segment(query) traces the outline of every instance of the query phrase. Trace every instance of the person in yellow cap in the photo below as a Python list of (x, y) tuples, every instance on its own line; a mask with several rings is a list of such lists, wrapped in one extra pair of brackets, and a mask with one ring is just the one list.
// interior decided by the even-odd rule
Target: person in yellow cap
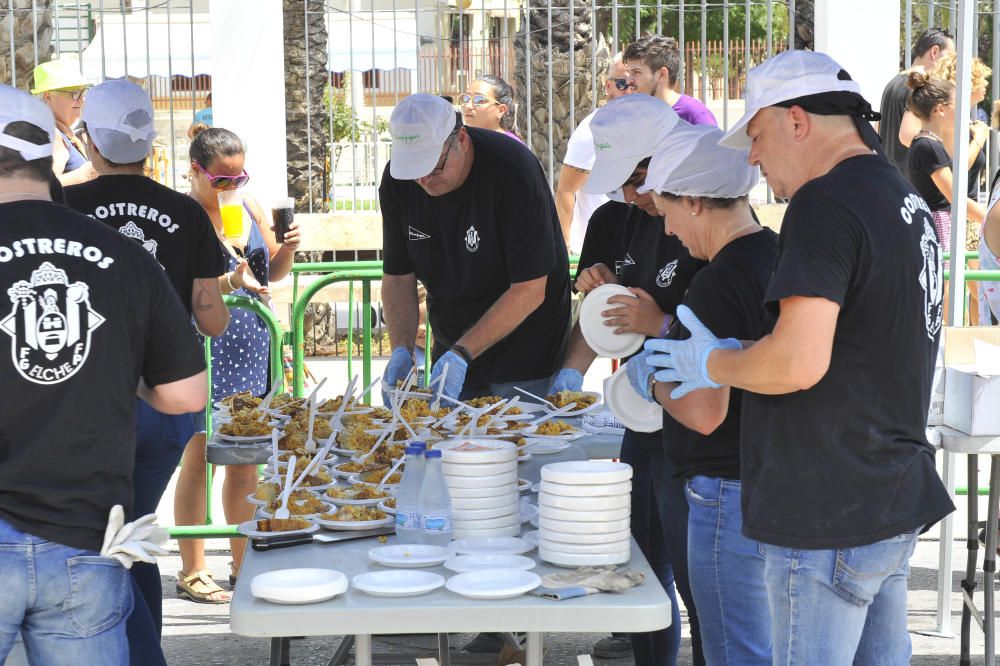
[(75, 61), (54, 60), (38, 65), (34, 70), (35, 87), (31, 90), (32, 94), (39, 95), (55, 116), (58, 135), (53, 148), (53, 169), (60, 182), (65, 186), (82, 183), (97, 177), (96, 172), (88, 159), (85, 145), (73, 134), (73, 125), (79, 121), (85, 93), (89, 84), (80, 72)]

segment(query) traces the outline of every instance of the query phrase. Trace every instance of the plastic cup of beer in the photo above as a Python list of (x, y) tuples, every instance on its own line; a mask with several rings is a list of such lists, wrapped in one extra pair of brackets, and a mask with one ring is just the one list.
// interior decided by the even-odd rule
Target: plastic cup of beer
[(275, 201), (272, 207), (272, 211), (273, 228), (275, 235), (276, 241), (280, 244), (284, 243), (284, 237), (294, 219), (294, 209), (295, 199), (291, 197), (285, 197)]
[(244, 235), (244, 226), (242, 196), (238, 191), (223, 191), (218, 193), (219, 207), (223, 225), (223, 233), (226, 239), (233, 241), (240, 241)]

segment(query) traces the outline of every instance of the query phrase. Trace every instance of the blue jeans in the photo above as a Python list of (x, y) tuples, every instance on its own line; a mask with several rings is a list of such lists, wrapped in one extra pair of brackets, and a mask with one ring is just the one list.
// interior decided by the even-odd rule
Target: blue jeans
[[(161, 414), (139, 399), (136, 414), (136, 449), (133, 481), (134, 495), (131, 519), (155, 512), (166, 488), (181, 459), (185, 446), (195, 431), (190, 413), (177, 416)], [(162, 624), (162, 595), (160, 573), (158, 565), (138, 562), (132, 566), (131, 574), (139, 594), (135, 610), (128, 620), (127, 631), (134, 664), (150, 664), (165, 663), (160, 648), (160, 635)]]
[(911, 645), (907, 629), (906, 607), (910, 557), (915, 547), (919, 529), (866, 546), (832, 550), (801, 550), (765, 545), (765, 583), (767, 587), (772, 621), (773, 664), (780, 665), (819, 664), (826, 666), (906, 665), (910, 663)]
[(671, 601), (672, 615), (671, 626), (658, 631), (630, 634), (636, 666), (676, 664), (681, 638), (680, 610), (676, 599), (679, 594), (687, 610), (692, 637), (693, 663), (697, 666), (704, 664), (699, 633), (698, 617), (688, 581), (687, 558), (687, 508), (682, 480), (674, 478), (673, 469), (662, 452), (662, 432), (642, 433), (626, 430), (622, 443), (621, 460), (633, 466), (631, 532)]
[(742, 536), (741, 481), (697, 475), (687, 480), (686, 493), (689, 507), (688, 528), (688, 563), (691, 588), (698, 610), (702, 643), (706, 661), (709, 665), (766, 666), (771, 664), (771, 633), (767, 591), (764, 582), (765, 561), (760, 544)]
[(74, 666), (81, 663), (110, 666), (128, 663), (128, 648), (125, 631), (125, 619), (131, 611), (133, 600), (128, 573), (116, 560), (99, 556), (99, 552), (77, 549), (22, 532), (0, 518), (0, 580), (4, 586), (0, 599), (0, 663), (4, 660), (12, 648), (19, 631), (22, 635), (29, 663), (50, 666)]

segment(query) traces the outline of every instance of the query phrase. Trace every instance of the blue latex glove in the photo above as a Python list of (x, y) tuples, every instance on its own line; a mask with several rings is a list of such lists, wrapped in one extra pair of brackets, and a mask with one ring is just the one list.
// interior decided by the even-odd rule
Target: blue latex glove
[(650, 351), (643, 351), (631, 358), (625, 363), (626, 372), (629, 382), (635, 392), (650, 402), (655, 402), (655, 398), (648, 393), (649, 377), (657, 369), (649, 364), (649, 359), (654, 353)]
[[(452, 351), (447, 351), (434, 364), (432, 370), (431, 383), (435, 382), (442, 373), (445, 364), (448, 363), (448, 370), (443, 391), (441, 393), (453, 399), (458, 399), (463, 387), (468, 365), (460, 355)], [(434, 388), (435, 393), (441, 390), (436, 384)]]
[(552, 394), (562, 391), (582, 391), (583, 375), (575, 369), (571, 368), (563, 368), (557, 374), (550, 389), (549, 393)]
[[(401, 346), (393, 349), (390, 358), (383, 375), (384, 384), (394, 389), (398, 381), (404, 379), (413, 367), (414, 363), (411, 353), (407, 348)], [(383, 405), (388, 406), (391, 404), (387, 392), (383, 389), (382, 393)]]
[(705, 388), (719, 388), (721, 385), (713, 381), (708, 375), (707, 364), (711, 352), (717, 349), (739, 349), (743, 346), (735, 338), (719, 339), (706, 327), (700, 321), (692, 310), (684, 305), (677, 308), (677, 317), (691, 334), (690, 338), (682, 341), (657, 339), (646, 341), (645, 350), (655, 353), (648, 359), (649, 364), (655, 368), (663, 368), (655, 373), (656, 381), (667, 382), (677, 382), (681, 384), (671, 392), (671, 398), (678, 399), (695, 390)]

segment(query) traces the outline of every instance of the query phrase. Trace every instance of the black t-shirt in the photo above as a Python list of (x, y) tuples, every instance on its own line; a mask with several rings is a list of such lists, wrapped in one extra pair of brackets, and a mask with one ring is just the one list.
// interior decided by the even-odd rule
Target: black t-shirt
[(189, 318), (161, 268), (131, 241), (63, 205), (30, 200), (0, 205), (0, 293), (5, 294), (6, 307), (0, 313), (0, 330), (11, 352), (0, 355), (0, 386), (4, 386), (4, 407), (0, 414), (0, 516), (22, 530), (72, 547), (100, 550), (111, 506), (121, 503), (128, 515), (132, 501), (136, 390), (141, 377), (150, 387), (183, 379), (204, 370), (204, 357), (191, 333)]
[[(722, 248), (713, 260), (695, 276), (683, 301), (717, 337), (744, 340), (757, 340), (765, 334), (764, 310), (762, 306), (764, 295), (777, 256), (778, 238), (772, 230), (766, 229), (735, 239)], [(717, 429), (707, 436), (685, 427), (664, 410), (663, 431), (664, 452), (672, 463), (677, 476), (687, 478), (698, 475), (731, 479), (740, 479), (740, 419), (743, 390), (732, 388), (730, 394), (727, 415)], [(691, 334), (680, 323), (667, 335), (671, 339), (687, 339)]]
[(67, 205), (110, 226), (140, 244), (162, 265), (187, 310), (191, 312), (192, 282), (199, 278), (215, 278), (226, 272), (227, 258), (209, 217), (200, 204), (192, 198), (170, 189), (144, 176), (134, 175), (110, 175), (65, 188)]
[(603, 263), (617, 275), (623, 286), (642, 288), (650, 294), (662, 311), (672, 315), (680, 303), (694, 275), (707, 263), (693, 258), (675, 236), (664, 234), (663, 217), (649, 215), (637, 206), (612, 201), (603, 204), (595, 210), (588, 225), (576, 274), (598, 263)]
[(928, 208), (899, 173), (877, 155), (865, 155), (844, 160), (827, 174), (808, 182), (792, 197), (782, 225), (777, 263), (764, 299), (771, 317), (777, 316), (781, 299), (797, 296), (823, 298), (840, 304), (829, 369), (814, 387), (782, 395), (744, 394), (741, 429), (744, 533), (749, 538), (784, 547), (814, 549), (844, 548), (870, 544), (937, 521), (954, 508), (935, 470), (934, 453), (924, 433), (943, 310), (941, 252)]
[[(968, 197), (974, 201), (978, 199), (980, 188), (980, 176), (986, 165), (987, 160), (985, 145), (977, 154), (974, 162), (968, 173)], [(970, 141), (971, 139), (971, 131), (970, 133)]]
[(880, 109), (879, 134), (883, 150), (892, 163), (894, 163), (901, 174), (907, 175), (907, 148), (899, 141), (898, 136), (902, 119), (906, 109), (907, 101), (911, 92), (906, 84), (907, 73), (899, 73), (886, 86), (883, 92)]
[(384, 272), (393, 276), (414, 273), (426, 288), (429, 317), (433, 332), (435, 360), (448, 350), (513, 284), (547, 276), (544, 301), (512, 333), (472, 361), (467, 372), (465, 386), (478, 391), (494, 383), (549, 377), (561, 364), (568, 335), (570, 302), (568, 258), (551, 194), (538, 160), (521, 144), (498, 132), (466, 127), (474, 147), (474, 160), (466, 181), (455, 191), (432, 198), (416, 182), (393, 179), (387, 163), (379, 191), (383, 220)]
[(906, 173), (910, 182), (919, 195), (926, 201), (932, 211), (950, 210), (950, 203), (931, 178), (932, 174), (944, 167), (951, 167), (952, 161), (941, 142), (930, 137), (924, 136), (918, 136), (912, 143), (908, 153)]

